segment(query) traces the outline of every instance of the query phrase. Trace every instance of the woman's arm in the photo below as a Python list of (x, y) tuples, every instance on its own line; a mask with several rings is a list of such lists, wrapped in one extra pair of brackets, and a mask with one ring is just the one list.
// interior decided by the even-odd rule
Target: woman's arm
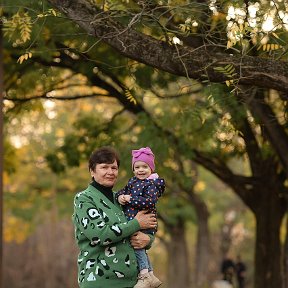
[(143, 229), (154, 228), (157, 223), (155, 216), (152, 214), (145, 214), (144, 210), (137, 214), (133, 220), (120, 223), (111, 223), (108, 216), (103, 214), (87, 196), (83, 195), (79, 195), (75, 197), (74, 212), (73, 217), (75, 226), (90, 240), (93, 245), (108, 245), (122, 240), (123, 239), (128, 237), (137, 231)]

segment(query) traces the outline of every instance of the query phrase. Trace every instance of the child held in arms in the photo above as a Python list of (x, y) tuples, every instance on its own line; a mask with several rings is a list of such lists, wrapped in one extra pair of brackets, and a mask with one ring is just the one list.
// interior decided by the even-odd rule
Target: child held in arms
[[(144, 147), (137, 150), (132, 150), (132, 169), (135, 177), (130, 178), (127, 185), (121, 190), (116, 193), (116, 198), (123, 207), (124, 212), (128, 220), (133, 219), (136, 214), (141, 210), (146, 210), (156, 214), (156, 204), (159, 197), (164, 193), (165, 187), (165, 182), (163, 178), (159, 178), (159, 174), (155, 173), (154, 155), (152, 151), (149, 147)], [(138, 280), (134, 288), (144, 288), (159, 287), (162, 283), (153, 273), (153, 269), (147, 253), (145, 249), (135, 249), (136, 258), (139, 270)], [(154, 229), (144, 230), (145, 233), (155, 235), (157, 229), (157, 225)]]

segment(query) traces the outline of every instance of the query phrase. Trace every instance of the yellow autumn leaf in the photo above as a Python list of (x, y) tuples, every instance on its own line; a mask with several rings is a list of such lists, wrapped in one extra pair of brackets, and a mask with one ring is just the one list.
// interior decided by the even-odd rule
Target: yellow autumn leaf
[(8, 216), (5, 218), (4, 225), (4, 232), (3, 230), (4, 241), (9, 242), (15, 241), (17, 243), (21, 243), (26, 240), (29, 235), (30, 229), (30, 224), (21, 219), (14, 216)]
[(199, 181), (195, 184), (194, 189), (194, 190), (196, 193), (199, 192), (203, 191), (206, 187), (206, 186), (205, 182), (201, 181)]
[(103, 11), (109, 11), (110, 8), (108, 3), (105, 3), (103, 7)]
[(257, 50), (260, 50), (262, 48), (263, 51), (268, 51), (266, 52), (277, 50), (282, 48), (282, 46), (278, 44), (272, 43), (268, 43), (266, 44), (265, 44), (261, 46), (259, 46)]
[(57, 14), (55, 10), (54, 9), (50, 9), (50, 13), (51, 12), (53, 16), (57, 16)]
[(125, 91), (125, 95), (128, 100), (135, 105), (137, 104), (137, 101), (132, 94), (127, 88)]
[(57, 128), (55, 133), (56, 137), (61, 138), (63, 138), (65, 135), (65, 130), (61, 128)]
[(226, 80), (225, 82), (227, 86), (228, 87), (232, 85), (234, 81), (232, 80)]
[(280, 39), (278, 35), (276, 33), (272, 32), (272, 34), (275, 38)]
[(30, 52), (28, 52), (22, 55), (18, 58), (17, 63), (22, 64), (24, 60), (26, 60), (32, 57), (32, 53)]
[(227, 42), (227, 49), (231, 48), (233, 46), (231, 41), (229, 39)]
[(3, 173), (3, 182), (4, 188), (9, 182), (9, 177), (7, 172), (5, 170)]

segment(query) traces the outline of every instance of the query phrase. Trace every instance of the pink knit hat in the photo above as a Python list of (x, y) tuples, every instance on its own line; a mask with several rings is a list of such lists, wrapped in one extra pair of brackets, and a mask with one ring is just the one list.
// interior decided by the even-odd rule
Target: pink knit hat
[(154, 155), (152, 151), (149, 147), (144, 147), (146, 148), (141, 148), (138, 150), (132, 150), (132, 171), (134, 167), (134, 163), (137, 161), (142, 161), (148, 164), (152, 171), (153, 173), (155, 169), (154, 159)]

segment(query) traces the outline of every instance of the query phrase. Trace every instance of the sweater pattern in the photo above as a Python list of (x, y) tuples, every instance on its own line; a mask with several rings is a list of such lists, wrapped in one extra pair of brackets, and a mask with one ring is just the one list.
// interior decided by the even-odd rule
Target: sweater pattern
[(77, 194), (74, 199), (74, 208), (73, 219), (75, 226), (75, 237), (80, 251), (78, 258), (78, 281), (80, 288), (107, 288), (118, 287), (120, 288), (133, 287), (137, 277), (137, 266), (134, 251), (129, 242), (129, 237), (134, 233), (139, 230), (140, 226), (137, 220), (131, 221), (127, 220), (121, 208), (115, 200), (113, 203), (103, 194), (90, 184), (87, 189)]

